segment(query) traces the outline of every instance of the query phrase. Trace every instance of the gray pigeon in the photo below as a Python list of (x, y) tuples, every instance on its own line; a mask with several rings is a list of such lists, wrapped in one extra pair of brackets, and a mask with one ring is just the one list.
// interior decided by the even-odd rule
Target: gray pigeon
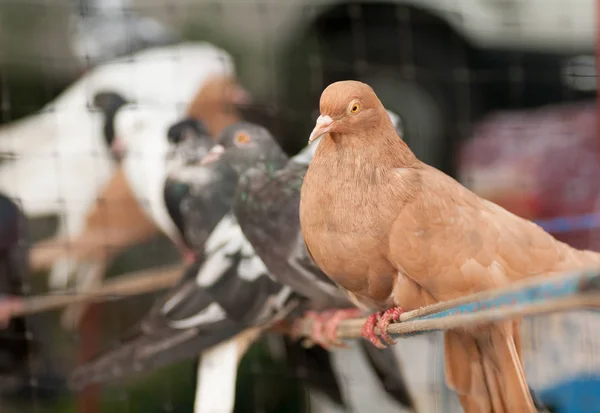
[(202, 223), (213, 227), (204, 243), (200, 259), (187, 269), (182, 279), (174, 288), (155, 304), (147, 316), (124, 337), (120, 346), (77, 368), (70, 377), (70, 384), (75, 387), (82, 387), (90, 383), (106, 381), (117, 377), (195, 357), (203, 351), (226, 341), (241, 333), (249, 327), (265, 325), (284, 316), (298, 304), (290, 288), (282, 286), (274, 281), (241, 232), (234, 215), (223, 207), (227, 199), (233, 200), (238, 176), (258, 161), (270, 159), (282, 166), (287, 158), (267, 131), (254, 125), (241, 122), (225, 129), (218, 142), (204, 159), (203, 166), (214, 171), (224, 165), (232, 170), (221, 177), (234, 182), (217, 182), (207, 179), (208, 187), (203, 191), (212, 195), (194, 200), (196, 207), (202, 198), (207, 204), (202, 209), (211, 217)]
[(220, 162), (202, 166), (201, 162), (213, 145), (213, 141), (202, 121), (191, 118), (186, 118), (171, 126), (167, 133), (167, 139), (172, 145), (167, 154), (166, 162), (168, 171), (163, 190), (164, 203), (171, 219), (175, 225), (187, 250), (197, 258), (202, 254), (206, 240), (216, 225), (230, 207), (231, 203), (232, 193), (237, 182), (238, 176), (234, 169), (226, 162)]
[[(248, 239), (269, 270), (282, 284), (290, 287), (307, 300), (306, 307), (315, 310), (328, 308), (351, 307), (350, 303), (343, 292), (318, 268), (309, 255), (300, 231), (299, 214), (300, 191), (304, 176), (315, 150), (316, 144), (312, 144), (291, 159), (283, 169), (275, 170), (268, 164), (262, 163), (248, 170), (240, 179), (234, 204), (234, 210), (244, 234)], [(361, 340), (360, 345), (362, 351), (387, 393), (404, 406), (414, 410), (414, 405), (392, 349), (379, 350)]]

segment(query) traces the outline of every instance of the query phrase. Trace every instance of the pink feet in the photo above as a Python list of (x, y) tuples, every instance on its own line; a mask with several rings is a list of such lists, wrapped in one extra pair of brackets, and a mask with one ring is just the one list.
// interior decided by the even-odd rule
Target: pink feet
[(387, 329), (390, 324), (395, 321), (399, 321), (401, 314), (405, 311), (400, 307), (395, 307), (383, 312), (378, 312), (370, 315), (364, 325), (362, 331), (362, 336), (371, 342), (375, 346), (379, 348), (385, 348), (388, 346), (382, 342), (375, 332), (375, 326), (379, 330), (381, 338), (389, 345), (395, 344), (395, 341), (391, 338), (387, 332)]
[(342, 347), (346, 347), (344, 343), (339, 340), (337, 336), (337, 329), (343, 320), (359, 317), (363, 314), (360, 309), (354, 308), (355, 309), (330, 310), (319, 313), (308, 311), (305, 316), (308, 319), (312, 319), (311, 338), (315, 343), (328, 350), (331, 346)]
[[(308, 311), (305, 315), (305, 319), (312, 320), (310, 337), (312, 341), (328, 350), (331, 346), (346, 347), (337, 337), (337, 330), (340, 324), (343, 320), (360, 317), (362, 313), (360, 309), (354, 308), (355, 309), (330, 310), (319, 313)], [(399, 321), (401, 314), (405, 311), (400, 307), (394, 307), (383, 312), (378, 312), (370, 315), (363, 326), (362, 332), (362, 336), (378, 348), (385, 348), (396, 343), (387, 332), (388, 326), (393, 322)], [(295, 323), (292, 329), (292, 335), (297, 337), (302, 335), (302, 325)], [(375, 332), (376, 327), (379, 332), (379, 337)]]
[(375, 332), (375, 327), (377, 324), (381, 314), (379, 311), (378, 313), (374, 313), (369, 316), (367, 320), (363, 326), (362, 332), (362, 336), (369, 341), (376, 347), (381, 348), (385, 348), (381, 341)]

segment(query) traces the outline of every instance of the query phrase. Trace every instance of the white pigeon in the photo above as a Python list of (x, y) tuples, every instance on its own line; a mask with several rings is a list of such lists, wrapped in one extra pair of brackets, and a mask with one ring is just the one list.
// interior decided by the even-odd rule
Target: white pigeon
[(93, 66), (115, 58), (135, 53), (148, 47), (162, 46), (175, 43), (181, 40), (179, 35), (153, 18), (141, 16), (134, 12), (131, 0), (72, 0), (74, 8), (69, 24), (71, 33), (70, 42), (71, 49), (80, 62), (84, 67)]
[[(98, 91), (112, 91), (131, 101), (159, 106), (168, 111), (182, 114), (206, 79), (217, 74), (234, 75), (234, 63), (229, 53), (206, 42), (189, 42), (177, 45), (148, 49), (127, 58), (121, 58), (93, 69), (35, 114), (0, 128), (0, 153), (12, 153), (11, 160), (0, 163), (0, 191), (19, 200), (27, 216), (36, 217), (52, 214), (60, 214), (59, 234), (74, 237), (83, 230), (86, 215), (103, 186), (116, 168), (102, 134), (102, 114), (92, 109), (91, 101)], [(71, 260), (61, 260), (54, 265), (49, 282), (54, 288), (65, 287), (75, 264)]]

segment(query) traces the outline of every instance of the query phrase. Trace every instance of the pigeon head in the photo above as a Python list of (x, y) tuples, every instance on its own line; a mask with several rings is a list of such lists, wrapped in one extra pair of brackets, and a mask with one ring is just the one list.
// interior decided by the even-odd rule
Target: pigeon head
[(184, 165), (197, 164), (204, 158), (213, 144), (213, 140), (203, 122), (192, 118), (185, 118), (170, 126), (167, 132), (167, 139), (171, 146), (167, 155), (173, 165), (178, 164)]
[(93, 100), (93, 105), (103, 113), (104, 117), (103, 133), (106, 144), (112, 149), (113, 156), (118, 160), (120, 160), (122, 156), (122, 148), (119, 149), (118, 142), (115, 142), (115, 115), (120, 108), (128, 103), (126, 99), (117, 93), (109, 91), (103, 91), (95, 94)]
[(190, 141), (199, 138), (204, 138), (210, 135), (206, 127), (203, 122), (190, 117), (188, 117), (172, 125), (167, 132), (167, 139), (172, 144), (179, 144), (186, 141)]
[(320, 101), (320, 115), (309, 138), (309, 143), (328, 132), (332, 137), (343, 135), (353, 135), (359, 130), (363, 131), (380, 127), (383, 121), (392, 129), (394, 128), (389, 116), (381, 102), (371, 87), (361, 82), (355, 81), (341, 81), (330, 84), (323, 92)]
[(272, 163), (279, 167), (287, 162), (287, 157), (279, 145), (267, 129), (251, 123), (245, 122), (240, 122), (226, 127), (217, 140), (217, 144), (213, 146), (206, 156), (202, 161), (203, 165), (211, 163), (219, 160), (226, 162), (240, 174), (258, 163)]
[[(318, 137), (308, 145), (292, 158), (295, 163), (305, 165), (309, 165), (313, 158), (317, 148), (322, 138)], [(400, 117), (396, 114), (389, 110), (385, 110), (390, 118), (398, 136), (402, 136), (402, 125)]]

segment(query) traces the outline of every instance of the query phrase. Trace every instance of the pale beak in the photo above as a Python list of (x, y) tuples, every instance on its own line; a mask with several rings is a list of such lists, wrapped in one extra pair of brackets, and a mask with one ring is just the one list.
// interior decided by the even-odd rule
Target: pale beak
[(206, 154), (204, 158), (201, 160), (200, 165), (206, 165), (216, 161), (220, 158), (223, 153), (224, 153), (225, 149), (222, 145), (218, 144), (214, 146), (213, 146), (210, 151)]
[(111, 146), (111, 150), (117, 159), (121, 159), (125, 153), (127, 148), (126, 147), (125, 143), (119, 138), (115, 136), (112, 142)]
[(329, 132), (331, 128), (333, 123), (333, 119), (329, 116), (320, 115), (317, 119), (315, 127), (311, 133), (308, 142), (309, 144), (319, 137)]

